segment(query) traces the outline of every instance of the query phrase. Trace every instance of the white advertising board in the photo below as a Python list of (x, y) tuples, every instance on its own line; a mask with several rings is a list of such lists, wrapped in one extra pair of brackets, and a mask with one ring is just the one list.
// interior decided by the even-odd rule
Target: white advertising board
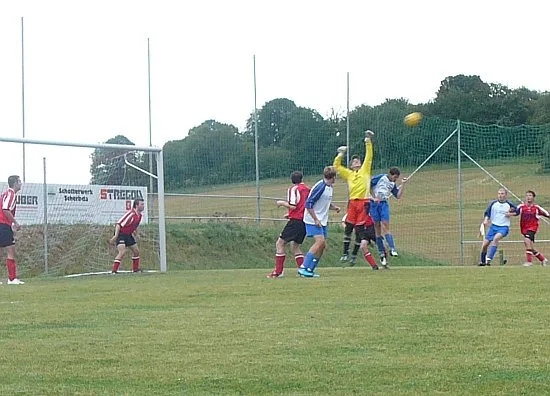
[[(143, 213), (142, 224), (147, 223), (147, 187), (121, 186), (81, 185), (72, 185), (28, 183), (23, 185), (17, 196), (16, 220), (21, 224), (43, 224), (46, 213), (48, 224), (113, 224), (123, 216), (125, 212), (131, 208), (134, 199), (144, 198), (146, 208)], [(7, 183), (0, 183), (0, 191), (5, 191), (8, 187)], [(44, 205), (44, 194), (46, 190), (47, 206)]]

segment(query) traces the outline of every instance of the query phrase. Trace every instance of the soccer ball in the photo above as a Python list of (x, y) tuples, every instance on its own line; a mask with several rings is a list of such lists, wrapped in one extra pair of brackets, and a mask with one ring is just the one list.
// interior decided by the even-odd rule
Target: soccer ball
[(404, 122), (406, 126), (413, 127), (419, 125), (423, 117), (422, 113), (418, 112), (414, 112), (409, 114), (404, 117)]

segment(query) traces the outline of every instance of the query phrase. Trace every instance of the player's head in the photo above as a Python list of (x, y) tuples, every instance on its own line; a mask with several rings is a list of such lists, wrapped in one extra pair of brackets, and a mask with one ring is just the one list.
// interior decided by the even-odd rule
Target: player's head
[(293, 184), (298, 184), (302, 182), (303, 178), (303, 174), (299, 171), (293, 171), (291, 175), (291, 180)]
[(400, 175), (400, 171), (399, 168), (395, 167), (391, 167), (389, 170), (388, 175), (388, 179), (389, 177), (390, 181), (395, 182), (397, 181)]
[(133, 200), (133, 208), (140, 212), (144, 210), (144, 199), (140, 198)]
[(21, 188), (22, 183), (19, 176), (17, 175), (12, 175), (8, 177), (8, 186), (16, 191), (16, 192), (20, 190)]
[(361, 159), (359, 155), (354, 155), (351, 157), (351, 161), (349, 166), (352, 170), (356, 171), (360, 169), (362, 165), (362, 163)]
[(504, 202), (507, 198), (507, 191), (506, 189), (501, 187), (498, 191), (498, 199), (500, 202)]
[(337, 172), (335, 167), (331, 166), (328, 166), (324, 168), (323, 176), (327, 185), (331, 185), (335, 182)]
[(531, 190), (527, 190), (529, 191), (526, 191), (526, 202), (530, 203), (534, 202), (534, 200), (536, 196), (535, 192)]

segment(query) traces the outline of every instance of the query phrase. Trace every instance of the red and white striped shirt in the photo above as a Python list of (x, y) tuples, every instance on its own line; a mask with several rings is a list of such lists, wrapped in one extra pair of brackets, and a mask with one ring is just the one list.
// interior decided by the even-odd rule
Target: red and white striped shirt
[(120, 225), (120, 233), (127, 234), (125, 235), (130, 235), (136, 230), (140, 223), (143, 215), (137, 213), (134, 209), (130, 209), (116, 224)]
[(5, 210), (9, 210), (15, 218), (16, 210), (16, 193), (12, 188), (8, 188), (7, 190), (3, 192), (0, 196), (1, 205), (0, 216), (0, 224), (6, 224), (10, 226), (12, 225), (12, 221), (8, 220), (3, 211)]
[(309, 187), (303, 183), (300, 183), (295, 185), (288, 189), (287, 198), (289, 204), (296, 207), (293, 209), (288, 209), (288, 219), (303, 220), (305, 204), (307, 198), (310, 191)]

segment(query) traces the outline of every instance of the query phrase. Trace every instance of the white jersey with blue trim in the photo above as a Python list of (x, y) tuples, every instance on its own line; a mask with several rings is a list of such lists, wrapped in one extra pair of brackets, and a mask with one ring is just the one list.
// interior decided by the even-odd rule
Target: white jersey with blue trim
[(303, 222), (312, 225), (316, 223), (307, 209), (313, 209), (323, 227), (328, 224), (328, 216), (333, 194), (333, 187), (326, 184), (323, 179), (316, 183), (311, 190), (306, 201)]
[(496, 226), (510, 226), (510, 217), (505, 215), (512, 209), (515, 211), (518, 208), (514, 204), (507, 200), (503, 202), (496, 200), (492, 200), (484, 214), (484, 215), (490, 219), (492, 224)]
[(386, 174), (381, 174), (376, 176), (371, 179), (371, 186), (372, 194), (373, 198), (377, 199), (381, 201), (385, 201), (389, 199), (392, 194), (397, 198), (399, 190), (395, 182), (391, 181)]

